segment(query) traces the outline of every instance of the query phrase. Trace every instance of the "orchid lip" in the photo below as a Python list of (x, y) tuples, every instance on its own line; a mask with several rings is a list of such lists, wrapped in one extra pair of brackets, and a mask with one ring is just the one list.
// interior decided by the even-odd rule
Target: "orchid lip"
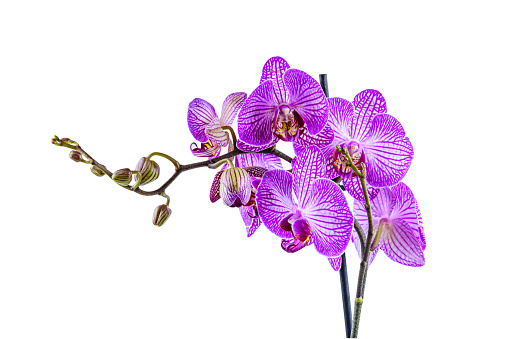
[(279, 106), (276, 116), (275, 115), (273, 122), (273, 126), (275, 135), (280, 139), (284, 141), (288, 141), (293, 142), (297, 140), (301, 132), (304, 128), (304, 121), (300, 115), (296, 111), (286, 104), (283, 104)]
[[(341, 144), (337, 146), (341, 149), (346, 147), (353, 162), (356, 167), (360, 169), (361, 163), (366, 165), (366, 155), (364, 150), (361, 144), (355, 140), (351, 140)], [(345, 178), (349, 178), (356, 175), (352, 168), (347, 165), (347, 157), (336, 148), (335, 148), (333, 152), (333, 166), (339, 175)]]

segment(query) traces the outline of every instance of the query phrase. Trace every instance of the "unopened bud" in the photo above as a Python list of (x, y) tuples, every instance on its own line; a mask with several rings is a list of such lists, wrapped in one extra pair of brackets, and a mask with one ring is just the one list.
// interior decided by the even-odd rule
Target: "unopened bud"
[(74, 150), (69, 153), (69, 155), (70, 159), (76, 162), (81, 162), (83, 159), (81, 153), (77, 151)]
[(153, 214), (153, 221), (152, 219), (153, 224), (159, 227), (163, 225), (172, 213), (170, 208), (167, 205), (163, 204), (156, 207)]
[(103, 176), (105, 173), (101, 168), (96, 165), (92, 165), (90, 169), (93, 174), (99, 177)]
[[(155, 161), (151, 160), (146, 161), (146, 157), (142, 157), (136, 166), (135, 171), (141, 172), (141, 184), (139, 185), (144, 185), (149, 183), (157, 179), (159, 175), (160, 169), (159, 165)], [(134, 180), (137, 181), (138, 179), (138, 175), (134, 174)]]
[(132, 179), (131, 169), (126, 168), (115, 171), (114, 174), (113, 172), (112, 178), (116, 183), (123, 186), (128, 186)]

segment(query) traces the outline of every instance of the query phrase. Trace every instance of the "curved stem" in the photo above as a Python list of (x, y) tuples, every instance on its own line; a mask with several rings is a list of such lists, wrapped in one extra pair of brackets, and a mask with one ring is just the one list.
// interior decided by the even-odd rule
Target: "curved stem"
[(164, 192), (160, 194), (162, 196), (166, 198), (167, 200), (166, 205), (168, 206), (170, 202), (170, 197)]
[(138, 171), (131, 171), (132, 174), (136, 174), (137, 176), (137, 180), (135, 184), (132, 188), (132, 190), (136, 190), (140, 185), (142, 180), (142, 176), (140, 172)]
[(232, 137), (232, 139), (233, 147), (236, 148), (237, 146), (237, 140), (236, 135), (234, 131), (231, 126), (223, 126), (222, 129), (224, 130), (228, 130), (230, 133)]
[(156, 155), (164, 158), (172, 162), (175, 167), (175, 170), (178, 170), (180, 166), (179, 162), (170, 156), (160, 152), (153, 152), (147, 157), (146, 161), (150, 160), (151, 157)]

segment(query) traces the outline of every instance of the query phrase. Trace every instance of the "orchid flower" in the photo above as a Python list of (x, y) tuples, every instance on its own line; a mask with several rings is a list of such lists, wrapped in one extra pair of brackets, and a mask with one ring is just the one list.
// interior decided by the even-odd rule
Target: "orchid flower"
[[(291, 69), (288, 63), (282, 57), (273, 57), (266, 62), (263, 68), (260, 84), (249, 96), (239, 113), (238, 127), (240, 140), (238, 144), (239, 148), (248, 151), (256, 151), (271, 147), (280, 139), (297, 143), (303, 146), (308, 146), (307, 136), (312, 135), (317, 135), (325, 128), (328, 117), (328, 104), (324, 93), (317, 81), (305, 72), (295, 69)], [(333, 137), (332, 130), (328, 128), (315, 138), (315, 142), (320, 141), (324, 146), (330, 143)]]
[[(189, 129), (195, 139), (202, 144), (199, 148), (196, 143), (191, 143), (191, 150), (194, 155), (200, 157), (207, 157), (211, 158), (216, 157), (220, 154), (221, 148), (229, 146), (229, 138), (228, 133), (224, 131), (223, 127), (229, 126), (233, 123), (240, 108), (243, 104), (247, 96), (246, 93), (238, 92), (227, 96), (223, 104), (220, 118), (218, 118), (213, 106), (205, 100), (198, 98), (194, 99), (189, 105), (187, 119)], [(231, 144), (229, 148), (233, 148)]]
[(235, 157), (235, 167), (231, 168), (224, 167), (215, 175), (210, 192), (210, 198), (211, 202), (215, 202), (221, 198), (226, 205), (232, 207), (239, 207), (240, 213), (246, 227), (247, 235), (249, 237), (258, 229), (261, 224), (257, 209), (255, 197), (260, 180), (263, 175), (267, 170), (278, 169), (282, 169), (281, 160), (277, 157), (271, 154), (254, 153), (252, 154), (242, 154)]
[[(332, 143), (322, 149), (327, 162), (326, 167), (326, 177), (331, 178), (341, 176), (346, 190), (357, 200), (364, 200), (362, 189), (358, 178), (350, 167), (346, 165), (344, 155), (337, 151), (336, 146), (347, 147), (350, 155), (356, 166), (363, 162), (366, 167), (370, 199), (374, 198), (378, 193), (380, 187), (393, 186), (403, 179), (409, 168), (413, 157), (413, 148), (400, 122), (395, 118), (387, 113), (385, 98), (377, 90), (365, 90), (355, 96), (353, 104), (342, 98), (329, 98), (330, 115), (328, 123), (334, 132), (334, 139)], [(294, 144), (297, 155), (305, 148)]]
[[(352, 233), (353, 223), (353, 218), (341, 189), (333, 181), (323, 178), (325, 171), (325, 159), (319, 149), (315, 146), (311, 146), (292, 161), (292, 173), (282, 170), (273, 170), (265, 173), (258, 187), (256, 202), (261, 219), (267, 228), (272, 232), (283, 239), (281, 245), (286, 252), (293, 253), (312, 243), (319, 253), (327, 257), (336, 257), (341, 255), (345, 250)], [(296, 200), (292, 197), (292, 191), (295, 196)]]
[[(373, 221), (375, 235), (372, 245), (365, 245), (372, 248), (369, 258), (369, 265), (373, 261), (379, 249), (382, 249), (391, 260), (404, 265), (416, 267), (425, 265), (425, 260), (423, 252), (426, 247), (423, 225), (420, 210), (412, 192), (404, 183), (400, 182), (396, 186), (392, 187), (381, 188), (379, 193), (371, 202)], [(354, 214), (366, 234), (369, 228), (366, 210), (362, 202), (355, 201), (354, 206)], [(360, 256), (362, 257), (360, 241), (356, 232), (351, 237)]]

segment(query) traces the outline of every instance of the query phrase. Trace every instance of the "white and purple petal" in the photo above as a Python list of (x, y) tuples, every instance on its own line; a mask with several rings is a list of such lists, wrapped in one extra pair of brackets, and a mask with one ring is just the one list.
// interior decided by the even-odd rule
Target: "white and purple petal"
[(324, 128), (318, 133), (312, 136), (305, 128), (301, 133), (300, 131), (299, 138), (293, 143), (306, 147), (313, 145), (318, 146), (316, 147), (322, 148), (327, 146), (331, 144), (334, 139), (334, 133), (331, 127), (327, 123)]
[(215, 174), (211, 187), (209, 197), (210, 197), (210, 201), (213, 203), (220, 199), (220, 182), (222, 174), (225, 170), (220, 170)]
[(268, 170), (279, 169), (283, 169), (280, 158), (272, 154), (266, 153), (249, 153), (247, 154), (242, 154), (235, 157), (237, 167), (244, 167), (257, 166), (267, 168)]
[[(355, 199), (364, 202), (365, 200), (362, 187), (360, 180), (357, 176), (353, 176), (348, 178), (343, 178), (342, 183), (348, 193)], [(373, 187), (367, 183), (367, 187), (368, 195), (370, 200), (374, 199), (378, 194), (381, 189)]]
[(260, 82), (260, 84), (270, 79), (274, 84), (274, 93), (277, 103), (283, 103), (288, 102), (288, 91), (285, 84), (283, 80), (283, 75), (290, 67), (286, 60), (280, 57), (276, 56), (269, 59), (264, 65)]
[(395, 196), (396, 200), (395, 204), (394, 209), (391, 216), (393, 218), (399, 218), (405, 220), (413, 229), (417, 231), (419, 229), (420, 223), (419, 217), (417, 213), (416, 201), (413, 193), (407, 185), (400, 181), (398, 184), (391, 188), (391, 189)]
[(352, 103), (347, 100), (340, 98), (327, 98), (330, 107), (328, 124), (330, 125), (333, 130), (335, 137), (334, 142), (339, 145), (350, 140), (351, 139), (350, 128), (352, 121), (353, 113), (354, 109)]
[(254, 234), (261, 224), (260, 218), (255, 216), (255, 214), (254, 210), (252, 206), (242, 206), (239, 208), (241, 216), (246, 227), (247, 237), (249, 237)]
[(258, 152), (269, 148), (273, 146), (277, 143), (279, 139), (276, 135), (272, 134), (272, 138), (271, 140), (268, 144), (264, 145), (256, 146), (248, 144), (239, 139), (238, 141), (237, 139), (237, 147), (241, 150), (247, 152)]
[(405, 137), (405, 132), (400, 122), (392, 116), (387, 114), (377, 115), (373, 120), (371, 127), (365, 138), (362, 142), (367, 160), (367, 179), (370, 185), (377, 187), (393, 186), (399, 182), (405, 175), (410, 167), (413, 156), (413, 149), (412, 145), (407, 137)]
[(208, 138), (212, 143), (217, 145), (221, 147), (225, 147), (229, 145), (228, 144), (229, 139), (228, 135), (222, 128), (219, 123), (219, 119), (216, 117), (207, 125), (205, 129), (205, 133)]
[(269, 170), (265, 168), (260, 166), (250, 166), (248, 167), (243, 167), (243, 168), (250, 176), (251, 177), (255, 177), (260, 178)]
[(208, 138), (205, 133), (205, 130), (209, 123), (215, 118), (217, 118), (214, 108), (211, 104), (204, 100), (199, 98), (195, 98), (194, 100), (190, 102), (188, 109), (187, 120), (189, 129), (192, 134), (194, 138), (200, 142), (207, 142)]
[(277, 109), (278, 105), (275, 99), (272, 81), (268, 80), (261, 84), (252, 92), (239, 112), (238, 125), (239, 138), (246, 143), (255, 146), (260, 146), (269, 144), (273, 139), (273, 120), (277, 113)]
[(221, 149), (222, 148), (218, 145), (208, 142), (206, 143), (201, 143), (201, 144), (200, 148), (195, 142), (190, 145), (190, 149), (194, 156), (201, 157), (215, 158), (215, 157), (219, 156)]
[(354, 140), (362, 140), (368, 132), (370, 128), (371, 122), (376, 115), (386, 113), (387, 109), (385, 100), (381, 93), (372, 89), (367, 89), (357, 94), (353, 101), (354, 111), (351, 122), (349, 135), (350, 134)]
[(328, 258), (328, 260), (332, 268), (336, 271), (338, 271), (341, 267), (341, 256), (336, 257)]
[(273, 170), (265, 173), (257, 189), (256, 202), (259, 214), (262, 221), (271, 232), (282, 238), (289, 239), (293, 237), (291, 232), (283, 230), (280, 226), (281, 221), (295, 210), (296, 206), (292, 199), (292, 175), (284, 170)]
[(235, 167), (225, 170), (221, 176), (220, 181), (220, 194), (223, 201), (227, 206), (232, 206), (236, 202), (237, 198), (240, 200), (241, 204), (245, 204), (249, 201), (251, 194), (251, 181), (248, 172), (241, 168)]
[(329, 107), (324, 93), (321, 87), (316, 80), (306, 73), (302, 71), (294, 69), (290, 69), (283, 74), (284, 81), (287, 86), (289, 93), (289, 100), (288, 104), (297, 111), (304, 121), (310, 134), (314, 135), (321, 131), (327, 122)]
[(297, 199), (299, 206), (304, 209), (309, 200), (313, 181), (319, 178), (323, 178), (325, 173), (325, 161), (322, 152), (315, 146), (310, 146), (299, 156), (295, 157), (292, 162), (293, 190)]
[(238, 93), (233, 93), (227, 96), (223, 103), (220, 119), (220, 125), (223, 127), (232, 125), (236, 117), (238, 112), (244, 103), (247, 97), (247, 94), (243, 92), (236, 92)]
[(389, 225), (384, 228), (380, 242), (381, 244), (381, 248), (391, 260), (407, 266), (419, 267), (425, 265), (425, 259), (422, 250), (421, 244), (415, 236), (414, 231), (411, 226), (402, 219), (397, 218), (391, 220)]
[(332, 180), (323, 179), (316, 179), (313, 183), (309, 201), (304, 211), (304, 215), (312, 230), (311, 238), (318, 252), (323, 255), (329, 257), (336, 257), (341, 255), (345, 250), (352, 235), (353, 223), (353, 217), (345, 198), (341, 190)]

